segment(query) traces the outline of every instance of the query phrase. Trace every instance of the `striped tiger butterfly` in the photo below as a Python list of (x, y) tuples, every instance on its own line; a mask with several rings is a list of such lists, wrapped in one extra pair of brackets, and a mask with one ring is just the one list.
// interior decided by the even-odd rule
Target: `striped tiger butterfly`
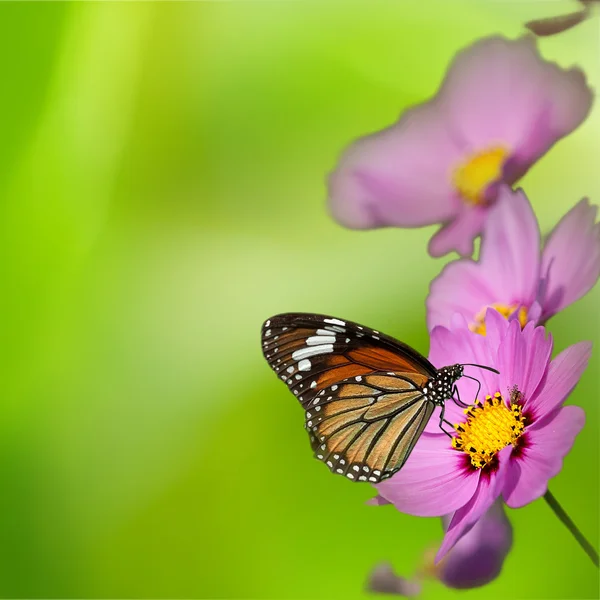
[(436, 406), (441, 406), (440, 427), (446, 433), (441, 423), (449, 424), (444, 418), (445, 401), (450, 398), (464, 406), (459, 397), (455, 398), (457, 380), (465, 376), (463, 366), (474, 366), (496, 372), (493, 368), (471, 364), (457, 364), (437, 369), (422, 355), (407, 345), (389, 336), (349, 321), (312, 313), (286, 313), (271, 317), (262, 326), (262, 351), (269, 364), (298, 399), (305, 411), (305, 425), (315, 457), (327, 465), (331, 471), (354, 481), (377, 483), (390, 477), (403, 466), (427, 424)]

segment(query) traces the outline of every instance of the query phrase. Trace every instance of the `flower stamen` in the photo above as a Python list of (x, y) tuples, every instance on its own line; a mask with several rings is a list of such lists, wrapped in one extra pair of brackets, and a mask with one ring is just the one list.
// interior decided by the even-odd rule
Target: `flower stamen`
[(459, 435), (453, 438), (452, 447), (468, 454), (472, 465), (477, 468), (482, 468), (490, 464), (497, 453), (510, 444), (516, 446), (518, 440), (525, 428), (525, 419), (522, 413), (522, 405), (515, 403), (508, 408), (499, 392), (492, 397), (488, 395), (484, 403), (478, 402), (464, 411), (467, 416), (467, 421), (454, 426)]
[(476, 205), (485, 203), (485, 192), (488, 186), (501, 178), (504, 164), (508, 156), (507, 148), (496, 146), (470, 156), (466, 161), (455, 168), (452, 175), (453, 185), (467, 204)]

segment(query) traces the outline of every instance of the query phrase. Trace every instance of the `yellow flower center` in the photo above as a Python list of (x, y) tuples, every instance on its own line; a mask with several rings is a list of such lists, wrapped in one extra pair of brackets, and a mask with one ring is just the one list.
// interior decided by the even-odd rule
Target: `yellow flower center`
[(513, 403), (509, 409), (504, 402), (500, 393), (496, 393), (494, 397), (486, 396), (486, 400), (483, 404), (479, 402), (464, 411), (467, 416), (467, 423), (455, 424), (455, 428), (459, 435), (452, 439), (453, 447), (468, 454), (472, 465), (477, 468), (482, 468), (489, 464), (497, 453), (510, 444), (515, 446), (525, 427), (525, 421), (520, 404)]
[(466, 161), (454, 169), (452, 178), (454, 186), (468, 204), (477, 205), (485, 202), (484, 194), (488, 186), (501, 178), (504, 164), (508, 156), (507, 148), (496, 146), (470, 156)]
[(474, 322), (469, 325), (470, 330), (485, 337), (486, 333), (485, 315), (488, 308), (492, 308), (499, 312), (503, 317), (507, 319), (518, 311), (518, 318), (521, 328), (525, 327), (528, 317), (528, 312), (527, 307), (523, 306), (498, 304), (497, 303), (484, 307), (474, 318)]

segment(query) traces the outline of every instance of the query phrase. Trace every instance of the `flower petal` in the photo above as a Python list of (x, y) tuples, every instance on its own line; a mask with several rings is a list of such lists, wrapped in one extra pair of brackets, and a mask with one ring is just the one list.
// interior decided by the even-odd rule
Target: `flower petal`
[(461, 259), (447, 264), (438, 277), (433, 280), (426, 302), (427, 310), (427, 322), (430, 332), (438, 324), (449, 328), (453, 314), (460, 313), (469, 322), (473, 322), (475, 317), (483, 307), (493, 304), (496, 300), (494, 291), (491, 287), (481, 265), (469, 259)]
[(550, 235), (544, 247), (542, 263), (542, 272), (547, 279), (545, 283), (545, 291), (542, 299), (544, 321), (587, 293), (594, 285), (600, 276), (600, 223), (595, 224), (597, 207), (589, 204), (588, 199), (583, 199), (562, 218)]
[(487, 340), (491, 348), (497, 351), (508, 332), (509, 328), (509, 321), (502, 316), (499, 312), (492, 308), (488, 308), (485, 315), (486, 331)]
[(482, 236), (480, 265), (489, 280), (488, 287), (492, 288), (494, 302), (509, 305), (528, 305), (534, 301), (537, 290), (540, 270), (540, 234), (538, 224), (528, 199), (522, 190), (513, 191), (505, 185), (500, 187), (497, 203), (490, 211)]
[(515, 385), (523, 395), (526, 402), (531, 399), (545, 374), (552, 351), (553, 343), (551, 335), (545, 336), (545, 329), (541, 327), (535, 327), (533, 323), (528, 323), (522, 331), (518, 321), (510, 321), (507, 333), (498, 350), (498, 360), (497, 367), (500, 372), (500, 386), (499, 390), (503, 395)]
[(548, 98), (553, 98), (550, 125), (551, 130), (555, 132), (556, 138), (562, 137), (577, 128), (586, 118), (591, 108), (594, 97), (593, 93), (587, 84), (585, 74), (580, 68), (575, 67), (565, 70), (555, 63), (546, 63), (547, 75), (546, 93)]
[(437, 577), (448, 587), (459, 589), (467, 589), (481, 586), (491, 582), (500, 574), (505, 559), (512, 546), (512, 526), (505, 513), (502, 500), (498, 498), (473, 526), (471, 530), (458, 540), (456, 544), (437, 565), (436, 572)]
[(524, 173), (531, 164), (551, 147), (553, 143), (579, 125), (589, 112), (593, 96), (579, 70), (564, 70), (542, 59), (538, 51), (534, 36), (524, 36), (516, 41), (494, 36), (477, 42), (459, 54), (450, 68), (440, 92), (440, 101), (447, 111), (456, 131), (475, 151), (500, 143), (505, 145), (519, 157), (513, 167), (513, 181)]
[(544, 101), (538, 107), (537, 117), (531, 118), (529, 127), (523, 129), (523, 135), (516, 147), (515, 155), (505, 164), (504, 175), (505, 181), (510, 184), (518, 180), (528, 171), (529, 167), (551, 148), (554, 143), (578, 127), (588, 115), (593, 99), (593, 93), (587, 85), (584, 73), (578, 67), (565, 70), (552, 63), (544, 63), (544, 80), (538, 85), (538, 97)]
[(582, 10), (562, 15), (537, 20), (533, 20), (525, 23), (525, 27), (538, 36), (549, 36), (557, 34), (570, 29), (584, 20), (589, 17), (589, 10), (587, 7)]
[(459, 260), (447, 265), (439, 276), (433, 281), (427, 301), (428, 313), (428, 326), (430, 330), (437, 325), (448, 325), (453, 314), (459, 312), (470, 322), (488, 306), (494, 304), (528, 306), (533, 303), (537, 292), (540, 268), (540, 235), (536, 219), (527, 197), (521, 190), (513, 192), (504, 185), (500, 187), (498, 202), (489, 211), (482, 236), (480, 261)]
[(441, 546), (436, 556), (437, 563), (451, 550), (461, 537), (468, 533), (476, 523), (491, 506), (499, 495), (504, 484), (512, 447), (508, 446), (497, 455), (498, 461), (497, 471), (480, 476), (477, 489), (469, 502), (456, 511), (452, 517)]
[(543, 63), (532, 40), (525, 37), (515, 41), (493, 36), (478, 41), (458, 54), (448, 71), (440, 92), (440, 97), (455, 127), (474, 149), (482, 149), (494, 142), (502, 142), (514, 148), (520, 140), (524, 130), (528, 130), (545, 99), (540, 89), (544, 78)]
[(474, 246), (473, 242), (482, 230), (488, 211), (487, 206), (480, 206), (472, 207), (463, 205), (454, 220), (443, 226), (431, 239), (429, 243), (428, 250), (431, 256), (436, 257), (440, 257), (454, 250), (460, 255), (465, 257), (469, 257), (473, 254)]
[(547, 375), (543, 383), (532, 397), (527, 400), (527, 409), (533, 413), (534, 421), (542, 417), (558, 408), (572, 391), (578, 382), (586, 368), (592, 351), (592, 344), (588, 342), (581, 342), (567, 348), (551, 361), (548, 370)]
[(464, 462), (462, 454), (451, 447), (448, 436), (440, 433), (436, 434), (423, 433), (406, 463), (400, 471), (387, 480), (375, 486), (380, 496), (394, 504), (399, 511), (417, 516), (440, 516), (457, 509), (469, 501), (477, 488), (478, 474), (463, 468)]
[(542, 308), (537, 300), (532, 303), (527, 312), (527, 320), (535, 325), (542, 324), (540, 323), (542, 315)]
[(560, 472), (564, 456), (570, 451), (576, 436), (581, 430), (585, 422), (585, 413), (580, 407), (574, 406), (562, 407), (551, 419), (545, 421), (544, 425), (540, 427), (527, 429), (527, 444), (522, 450), (518, 457), (512, 460), (507, 476), (503, 496), (507, 504), (512, 508), (519, 508), (546, 494), (548, 481)]
[(457, 211), (460, 202), (453, 191), (448, 173), (449, 167), (459, 156), (460, 151), (450, 137), (443, 118), (433, 101), (405, 112), (397, 123), (386, 129), (358, 140), (347, 149), (329, 179), (329, 207), (334, 218), (344, 226), (357, 229), (390, 226), (414, 227), (435, 223), (452, 218)]

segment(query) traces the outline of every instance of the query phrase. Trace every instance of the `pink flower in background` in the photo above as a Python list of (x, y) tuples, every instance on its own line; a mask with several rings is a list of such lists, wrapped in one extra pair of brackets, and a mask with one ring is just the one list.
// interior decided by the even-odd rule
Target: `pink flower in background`
[[(368, 587), (371, 591), (394, 594), (409, 597), (418, 596), (421, 592), (421, 583), (428, 579), (436, 579), (448, 587), (458, 589), (468, 589), (482, 586), (491, 582), (500, 574), (506, 557), (512, 546), (512, 527), (506, 515), (501, 501), (497, 500), (490, 508), (456, 544), (437, 565), (434, 561), (436, 549), (432, 549), (426, 552), (414, 576), (408, 579), (395, 575), (390, 566), (385, 564), (380, 565), (372, 572)], [(448, 527), (452, 516), (443, 517), (444, 530)]]
[[(433, 571), (436, 577), (448, 587), (460, 589), (479, 587), (491, 582), (500, 575), (505, 559), (512, 547), (513, 535), (512, 527), (505, 513), (504, 506), (502, 500), (496, 500), (492, 505), (475, 524), (469, 532), (465, 534), (439, 563), (433, 566)], [(452, 516), (443, 517), (444, 530), (448, 529)]]
[(522, 326), (529, 321), (543, 323), (552, 316), (586, 294), (594, 285), (600, 276), (600, 223), (595, 223), (597, 207), (589, 204), (587, 198), (581, 201), (562, 218), (550, 235), (541, 251), (539, 227), (530, 203), (522, 190), (512, 191), (506, 185), (500, 189), (497, 203), (490, 210), (482, 235), (480, 260), (462, 259), (449, 263), (432, 283), (426, 303), (429, 331), (438, 325), (449, 326), (454, 313), (461, 314), (474, 332), (485, 334), (485, 314), (488, 307), (493, 307), (508, 319), (518, 319)]
[(464, 256), (472, 255), (474, 238), (480, 233), (501, 183), (513, 184), (558, 140), (572, 131), (585, 119), (591, 107), (592, 93), (586, 83), (584, 74), (577, 68), (565, 70), (540, 58), (532, 36), (513, 41), (498, 36), (476, 42), (456, 56), (436, 96), (426, 103), (406, 111), (397, 123), (384, 130), (359, 140), (349, 147), (329, 179), (329, 205), (334, 218), (347, 227), (361, 229), (389, 226), (416, 227), (438, 223), (444, 224), (429, 242), (429, 253), (439, 257), (455, 249)]
[[(546, 338), (544, 328), (528, 323), (523, 330), (517, 321), (508, 321), (490, 308), (486, 317), (487, 336), (478, 335), (469, 330), (464, 319), (457, 314), (450, 329), (436, 326), (431, 336), (430, 361), (436, 366), (458, 363), (474, 363), (496, 367), (500, 374), (473, 368), (470, 374), (481, 382), (480, 402), (465, 412), (452, 402), (446, 402), (445, 417), (456, 428), (451, 437), (441, 432), (435, 413), (403, 468), (390, 479), (377, 485), (378, 494), (402, 512), (418, 516), (431, 517), (453, 513), (436, 560), (441, 560), (463, 535), (470, 530), (500, 495), (511, 508), (521, 507), (546, 494), (548, 480), (557, 475), (585, 420), (583, 409), (575, 406), (561, 406), (584, 372), (591, 352), (591, 344), (584, 342), (571, 346), (551, 361), (552, 338)], [(477, 383), (462, 377), (457, 384), (461, 398), (470, 403), (477, 394)]]

